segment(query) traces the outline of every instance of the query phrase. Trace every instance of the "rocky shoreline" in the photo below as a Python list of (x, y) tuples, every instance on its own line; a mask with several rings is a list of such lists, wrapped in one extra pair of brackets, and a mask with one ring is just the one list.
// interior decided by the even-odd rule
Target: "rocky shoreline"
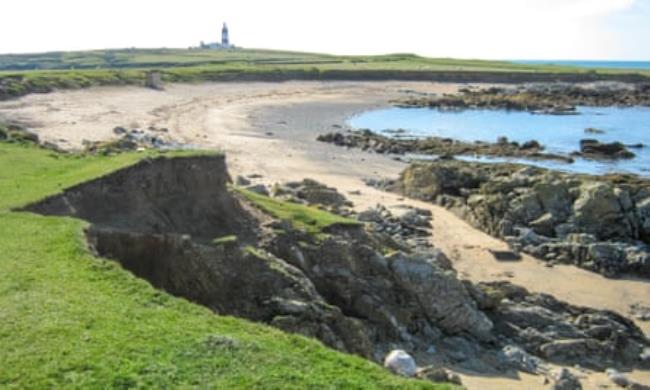
[(572, 264), (610, 277), (627, 273), (650, 278), (650, 182), (634, 176), (611, 175), (602, 177), (564, 173), (516, 164), (493, 164), (473, 163), (454, 160), (438, 160), (433, 162), (413, 164), (404, 170), (398, 180), (375, 184), (411, 197), (432, 202), (449, 209), (476, 227), (492, 235), (507, 241), (514, 250), (526, 252), (551, 264), (557, 263)]
[(574, 162), (572, 157), (563, 155), (543, 152), (544, 148), (540, 143), (534, 140), (528, 141), (521, 144), (501, 137), (494, 143), (477, 141), (473, 143), (461, 141), (449, 138), (435, 137), (430, 137), (419, 139), (410, 139), (386, 137), (368, 130), (358, 130), (360, 131), (333, 132), (317, 136), (318, 141), (351, 148), (356, 148), (381, 154), (392, 154), (396, 155), (413, 154), (441, 156), (453, 156), (460, 155), (523, 158), (537, 160), (550, 160), (568, 163)]
[(527, 84), (510, 87), (498, 87), (474, 89), (470, 88), (462, 89), (458, 95), (444, 95), (440, 97), (416, 97), (404, 99), (394, 102), (399, 107), (428, 107), (451, 110), (484, 108), (523, 111), (545, 114), (566, 115), (576, 114), (576, 106), (650, 106), (650, 83), (627, 84), (612, 82), (599, 82), (601, 83), (583, 84), (557, 83)]

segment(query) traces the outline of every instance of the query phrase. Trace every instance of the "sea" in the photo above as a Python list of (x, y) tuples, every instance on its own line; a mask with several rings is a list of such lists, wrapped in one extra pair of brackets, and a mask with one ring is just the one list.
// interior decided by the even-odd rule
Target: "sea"
[(513, 60), (514, 63), (533, 65), (549, 65), (568, 66), (588, 68), (593, 69), (597, 68), (616, 69), (650, 70), (650, 61), (609, 61), (587, 60)]
[[(529, 140), (536, 140), (545, 146), (548, 152), (567, 154), (580, 149), (580, 140), (586, 138), (597, 139), (603, 142), (617, 141), (636, 147), (628, 149), (637, 155), (630, 160), (603, 161), (577, 158), (573, 164), (559, 162), (465, 156), (464, 159), (492, 162), (511, 161), (565, 171), (592, 174), (617, 173), (631, 173), (650, 177), (650, 107), (577, 107), (577, 115), (561, 115), (535, 114), (527, 112), (486, 109), (470, 109), (457, 111), (441, 110), (434, 108), (400, 108), (394, 107), (365, 112), (349, 119), (348, 124), (353, 128), (370, 130), (391, 137), (420, 138), (430, 136), (446, 137), (470, 142), (477, 141), (496, 142), (498, 137), (505, 136), (510, 140), (522, 143)], [(593, 127), (600, 131), (596, 134), (585, 130)], [(403, 129), (399, 134), (395, 134), (394, 129)]]

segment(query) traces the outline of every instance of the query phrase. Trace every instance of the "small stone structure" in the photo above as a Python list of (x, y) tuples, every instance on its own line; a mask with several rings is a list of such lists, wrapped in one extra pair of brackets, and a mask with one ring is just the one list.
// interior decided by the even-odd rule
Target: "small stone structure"
[(159, 90), (163, 90), (162, 77), (162, 75), (160, 71), (147, 71), (145, 74), (145, 87), (154, 89)]

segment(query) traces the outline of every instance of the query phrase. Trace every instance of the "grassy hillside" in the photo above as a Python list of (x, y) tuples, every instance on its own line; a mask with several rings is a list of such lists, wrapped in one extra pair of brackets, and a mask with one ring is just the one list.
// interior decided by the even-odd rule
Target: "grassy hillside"
[(458, 70), (477, 71), (481, 70), (534, 71), (539, 70), (552, 71), (575, 70), (575, 68), (566, 68), (544, 65), (528, 65), (499, 61), (462, 60), (450, 59), (432, 59), (409, 54), (398, 54), (371, 56), (338, 56), (323, 54), (253, 49), (219, 50), (181, 49), (123, 49), (119, 50), (104, 50), (73, 52), (55, 52), (35, 54), (0, 55), (0, 71), (41, 70), (110, 69), (197, 66), (219, 65), (256, 66), (272, 65), (293, 66), (303, 66), (315, 65), (321, 68), (352, 68), (420, 70)]
[(534, 65), (500, 61), (474, 60), (443, 58), (428, 58), (410, 54), (394, 54), (370, 56), (339, 56), (325, 54), (255, 49), (216, 50), (194, 49), (133, 49), (100, 50), (73, 52), (55, 52), (31, 54), (10, 54), (0, 55), (0, 71), (108, 69), (143, 68), (156, 68), (227, 65), (234, 66), (280, 66), (289, 68), (315, 66), (320, 69), (384, 69), (446, 71), (458, 70), (463, 71), (523, 71), (546, 72), (579, 72), (589, 70), (574, 67), (551, 65)]
[(79, 88), (96, 85), (142, 84), (145, 70), (156, 69), (163, 71), (163, 79), (169, 82), (187, 82), (211, 80), (227, 81), (236, 80), (276, 81), (301, 79), (312, 80), (344, 79), (367, 80), (401, 79), (414, 80), (509, 82), (562, 79), (570, 80), (624, 79), (629, 80), (650, 79), (650, 71), (633, 72), (629, 70), (603, 69), (587, 69), (549, 65), (531, 65), (497, 61), (442, 59), (427, 58), (409, 54), (397, 54), (373, 56), (339, 56), (320, 54), (248, 49), (227, 50), (171, 49), (123, 49), (76, 52), (61, 52), (15, 55), (0, 55), (0, 99), (63, 88)]
[(33, 147), (0, 143), (0, 328), (0, 388), (121, 388), (134, 387), (167, 388), (171, 387), (238, 388), (449, 388), (395, 377), (373, 363), (328, 349), (318, 342), (239, 319), (216, 315), (204, 308), (156, 290), (148, 283), (133, 276), (114, 262), (95, 258), (88, 252), (82, 234), (85, 223), (71, 218), (45, 217), (10, 209), (60, 191), (64, 188), (101, 175), (136, 162), (147, 154), (123, 154), (112, 157), (60, 155)]

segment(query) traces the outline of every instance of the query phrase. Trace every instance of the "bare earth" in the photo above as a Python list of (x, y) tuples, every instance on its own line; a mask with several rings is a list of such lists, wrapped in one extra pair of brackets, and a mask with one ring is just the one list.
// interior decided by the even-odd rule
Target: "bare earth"
[[(488, 250), (508, 249), (505, 243), (475, 229), (443, 208), (369, 188), (361, 180), (366, 177), (395, 177), (406, 165), (385, 156), (345, 149), (315, 141), (317, 134), (346, 127), (345, 118), (368, 109), (386, 106), (390, 100), (416, 91), (432, 93), (452, 93), (460, 86), (454, 84), (387, 82), (289, 82), (285, 83), (218, 83), (194, 85), (169, 85), (164, 92), (135, 87), (106, 87), (29, 96), (16, 100), (0, 103), (0, 117), (22, 121), (46, 140), (68, 149), (80, 149), (84, 140), (105, 140), (115, 137), (112, 130), (116, 126), (145, 129), (151, 126), (169, 129), (168, 136), (175, 140), (205, 148), (218, 148), (226, 151), (231, 175), (261, 174), (260, 183), (270, 184), (309, 177), (339, 189), (361, 210), (379, 203), (389, 207), (407, 204), (429, 209), (433, 212), (433, 243), (452, 259), (461, 277), (476, 281), (509, 280), (532, 291), (548, 293), (573, 304), (612, 310), (627, 315), (632, 303), (650, 306), (650, 282), (631, 279), (611, 279), (571, 266), (546, 267), (544, 263), (525, 255), (519, 262), (499, 262)], [(549, 389), (538, 376), (490, 377), (463, 374), (463, 381), (471, 389)], [(614, 387), (603, 374), (579, 371), (585, 389)], [(650, 383), (650, 371), (629, 373), (630, 378), (640, 383)], [(646, 334), (650, 334), (650, 323), (636, 321)]]

